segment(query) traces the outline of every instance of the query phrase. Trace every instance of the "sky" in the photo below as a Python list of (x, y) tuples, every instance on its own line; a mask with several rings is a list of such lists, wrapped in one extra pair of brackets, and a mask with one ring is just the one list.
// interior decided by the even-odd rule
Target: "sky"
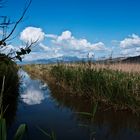
[[(14, 33), (13, 37), (16, 36), (14, 40), (11, 41), (7, 47), (12, 48), (18, 48), (22, 47), (26, 43), (32, 41), (39, 38), (38, 45), (32, 48), (32, 54), (25, 56), (24, 60), (44, 59), (64, 56), (68, 56), (87, 57), (87, 54), (91, 54), (89, 55), (96, 58), (100, 58), (109, 57), (113, 52), (113, 57), (127, 56), (131, 56), (140, 55), (140, 0), (33, 0), (31, 5), (28, 10), (23, 20), (18, 27)], [(13, 21), (17, 20), (21, 15), (26, 3), (26, 0), (8, 0), (0, 10), (1, 15), (7, 15)]]

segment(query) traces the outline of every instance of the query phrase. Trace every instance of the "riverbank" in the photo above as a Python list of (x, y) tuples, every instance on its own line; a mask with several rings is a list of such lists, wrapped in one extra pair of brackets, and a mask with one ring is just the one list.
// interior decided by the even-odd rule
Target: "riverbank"
[[(18, 67), (15, 62), (14, 62), (9, 58), (5, 55), (4, 54), (0, 54), (0, 91), (0, 95), (1, 93), (4, 94), (0, 96), (4, 97), (2, 99), (2, 106), (4, 111), (7, 108), (5, 115), (6, 119), (8, 118), (7, 122), (12, 122), (12, 118), (13, 120), (16, 113), (17, 106), (17, 102), (19, 93), (19, 82), (18, 71)], [(3, 88), (3, 92), (1, 92), (2, 91), (2, 87)], [(3, 84), (3, 87), (2, 86)]]
[(70, 94), (70, 96), (81, 96), (90, 101), (97, 102), (103, 105), (105, 109), (106, 108), (114, 109), (115, 111), (120, 110), (127, 110), (136, 113), (140, 112), (139, 107), (140, 109), (140, 65), (138, 64), (114, 64), (110, 65), (96, 64), (88, 65), (90, 64), (59, 64), (55, 65), (28, 65), (24, 66), (24, 69), (32, 75), (47, 82), (51, 88), (52, 86), (58, 88), (67, 94)]

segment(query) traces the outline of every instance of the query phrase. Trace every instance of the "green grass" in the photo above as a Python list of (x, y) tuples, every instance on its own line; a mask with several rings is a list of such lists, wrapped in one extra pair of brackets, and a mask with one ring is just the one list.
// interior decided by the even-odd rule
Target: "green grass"
[[(7, 133), (6, 124), (6, 120), (5, 119), (0, 117), (0, 140), (7, 140)], [(14, 140), (22, 140), (23, 139), (23, 135), (24, 135), (26, 131), (26, 126), (27, 128), (26, 124), (21, 124), (18, 128), (13, 139)]]

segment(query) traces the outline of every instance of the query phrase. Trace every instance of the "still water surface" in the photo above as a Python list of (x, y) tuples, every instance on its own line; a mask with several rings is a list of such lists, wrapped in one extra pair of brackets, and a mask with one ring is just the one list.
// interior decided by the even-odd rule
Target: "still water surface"
[(20, 69), (19, 74), (21, 77), (20, 96), (18, 104), (17, 111), (15, 118), (12, 124), (9, 129), (9, 140), (11, 140), (11, 138), (15, 132), (18, 126), (22, 123), (26, 123), (28, 126), (28, 132), (25, 137), (25, 139), (32, 140), (49, 140), (49, 138), (42, 133), (38, 128), (39, 127), (44, 130), (48, 133), (51, 133), (51, 130), (55, 132), (57, 140), (89, 140), (93, 139), (98, 140), (140, 140), (140, 118), (136, 116), (130, 114), (126, 112), (122, 112), (102, 111), (96, 113), (94, 120), (92, 120), (86, 116), (81, 115), (75, 112), (88, 112), (92, 110), (92, 105), (86, 101), (82, 99), (75, 98), (61, 94), (61, 90), (60, 92), (58, 88), (53, 94), (50, 90), (47, 84), (39, 80), (32, 79), (27, 73)]

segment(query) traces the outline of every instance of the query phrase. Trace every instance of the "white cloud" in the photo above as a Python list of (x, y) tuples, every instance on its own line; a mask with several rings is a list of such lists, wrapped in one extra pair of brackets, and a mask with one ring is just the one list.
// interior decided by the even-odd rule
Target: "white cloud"
[[(32, 60), (48, 58), (54, 58), (64, 56), (72, 56), (83, 57), (87, 57), (88, 52), (93, 54), (95, 50), (96, 51), (106, 50), (105, 46), (103, 42), (92, 43), (87, 40), (88, 39), (82, 38), (78, 38), (74, 37), (70, 31), (65, 31), (60, 34), (61, 35), (51, 34), (44, 34), (44, 33), (40, 28), (28, 27), (21, 33), (21, 39), (27, 42), (28, 41), (33, 39), (37, 39), (36, 35), (37, 36), (41, 36), (40, 41), (41, 41), (38, 46), (32, 49), (32, 53), (29, 54), (31, 55), (25, 56), (25, 60)], [(42, 41), (45, 36), (47, 40), (47, 42), (46, 43), (42, 42)], [(32, 34), (29, 36), (30, 31)]]
[(136, 56), (140, 55), (140, 48), (127, 48), (129, 49), (125, 49), (121, 50), (121, 55), (127, 57), (132, 56)]
[(101, 42), (93, 43), (90, 42), (86, 40), (88, 39), (79, 39), (73, 36), (71, 32), (69, 31), (65, 31), (60, 34), (61, 35), (49, 34), (45, 34), (45, 36), (47, 39), (47, 43), (42, 43), (44, 42), (39, 43), (38, 47), (34, 48), (33, 47), (33, 51), (30, 55), (26, 56), (25, 55), (25, 60), (33, 60), (42, 59), (53, 58), (65, 56), (72, 56), (83, 57), (87, 57), (88, 52), (89, 53), (94, 54), (94, 51), (97, 51), (106, 50), (104, 43)]
[(120, 41), (120, 47), (125, 49), (129, 48), (140, 47), (140, 37), (138, 35), (134, 34), (133, 33), (130, 37), (123, 39), (125, 40)]
[(138, 48), (136, 48), (136, 52), (140, 52), (140, 47)]
[(57, 38), (57, 35), (51, 34), (45, 34), (45, 37), (55, 39)]
[(62, 49), (62, 50), (69, 51), (67, 50), (80, 51), (86, 51), (86, 52), (90, 51), (99, 50), (104, 50), (105, 48), (104, 42), (103, 44), (102, 42), (92, 43), (88, 42), (86, 39), (78, 39), (71, 35), (73, 34), (69, 31), (64, 31), (59, 37), (58, 35), (56, 39), (52, 39), (52, 43), (56, 46)]
[(132, 35), (128, 37), (121, 41), (120, 42), (119, 44), (120, 48), (120, 55), (127, 57), (131, 56), (135, 56), (140, 55), (140, 37), (138, 35), (134, 34), (132, 34)]
[(90, 53), (94, 53), (94, 51), (97, 51), (106, 50), (104, 43), (100, 42), (94, 43), (92, 43), (83, 38), (84, 39), (79, 39), (73, 36), (71, 32), (69, 31), (66, 31), (62, 32), (60, 36), (56, 36), (58, 37), (54, 39), (54, 38), (51, 40), (53, 48), (57, 48), (57, 52), (63, 54), (65, 56), (72, 56), (83, 57), (87, 57), (87, 54)]
[(131, 53), (135, 50), (133, 49), (125, 49), (121, 51), (121, 54), (125, 56), (129, 56), (127, 55), (133, 54)]
[(14, 55), (15, 51), (19, 50), (18, 49), (18, 47), (14, 47), (13, 45), (8, 45), (6, 46), (5, 46), (0, 49), (0, 53), (3, 53), (7, 55), (10, 53), (12, 54), (9, 56)]
[(45, 36), (45, 34), (42, 30), (41, 28), (31, 27), (27, 27), (21, 32), (20, 37), (20, 39), (26, 43), (30, 43), (36, 41), (40, 42), (44, 40)]
[(51, 49), (51, 48), (47, 46), (42, 43), (39, 44), (40, 48), (41, 48), (45, 51), (50, 51)]
[(63, 56), (63, 54), (59, 53), (54, 53), (53, 51), (49, 51), (45, 52), (47, 51), (43, 51), (41, 52), (31, 52), (30, 55), (26, 55), (23, 60), (28, 61), (38, 60), (43, 59), (55, 58)]
[(60, 37), (59, 35), (57, 39), (58, 43), (60, 41), (66, 40), (73, 39), (72, 34), (70, 31), (65, 31), (63, 32), (62, 33)]

